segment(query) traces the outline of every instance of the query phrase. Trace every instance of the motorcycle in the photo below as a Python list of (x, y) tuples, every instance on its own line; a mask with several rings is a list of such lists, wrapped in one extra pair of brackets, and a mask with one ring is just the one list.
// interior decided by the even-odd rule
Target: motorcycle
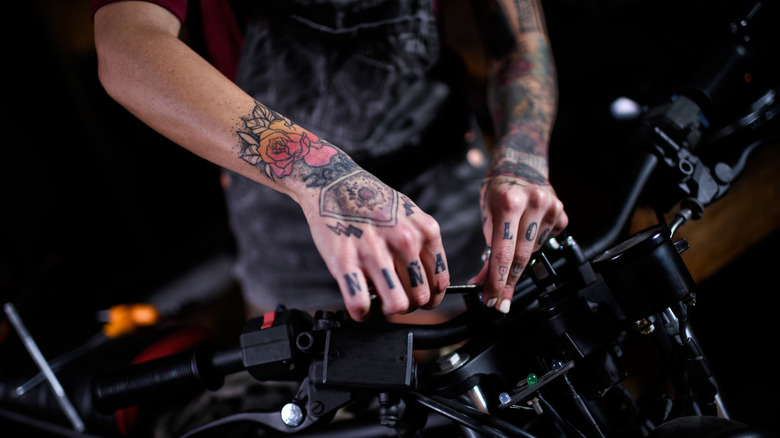
[[(358, 323), (338, 312), (308, 312), (283, 308), (247, 321), (235, 344), (211, 341), (176, 324), (158, 324), (152, 309), (120, 307), (138, 325), (145, 314), (149, 325), (124, 336), (101, 333), (59, 358), (47, 362), (12, 302), (4, 306), (5, 315), (37, 368), (24, 367), (21, 379), (5, 375), (0, 383), (0, 417), (54, 436), (150, 436), (164, 411), (193, 411), (177, 428), (177, 436), (196, 438), (229, 433), (242, 436), (371, 436), (642, 437), (659, 438), (680, 436), (771, 437), (773, 433), (729, 419), (709, 362), (689, 327), (690, 315), (695, 309), (697, 287), (680, 254), (688, 248), (687, 240), (673, 240), (679, 228), (703, 215), (706, 207), (727, 194), (752, 152), (777, 139), (777, 84), (753, 71), (758, 50), (751, 33), (769, 6), (757, 1), (731, 27), (731, 36), (694, 78), (665, 101), (645, 111), (632, 143), (637, 153), (618, 198), (612, 223), (583, 243), (566, 232), (549, 240), (533, 257), (515, 291), (510, 312), (506, 315), (482, 305), (480, 285), (450, 286), (447, 295), (461, 295), (466, 310), (445, 322), (436, 324), (401, 324), (374, 320)], [(239, 398), (248, 397), (255, 387), (272, 387), (258, 397), (272, 405), (262, 410), (208, 408), (216, 418), (207, 419), (196, 408), (227, 383), (237, 381)], [(626, 227), (638, 203), (646, 202), (659, 211), (659, 223), (627, 236)], [(757, 79), (735, 100), (733, 90), (744, 88), (747, 71)], [(663, 214), (674, 209), (673, 219), (667, 223)], [(419, 352), (434, 356), (421, 360)]]

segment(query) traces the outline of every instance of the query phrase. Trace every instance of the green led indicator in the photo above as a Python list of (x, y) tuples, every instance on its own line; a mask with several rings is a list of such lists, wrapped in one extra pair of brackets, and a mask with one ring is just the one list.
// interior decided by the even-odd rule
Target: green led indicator
[(532, 387), (536, 385), (538, 382), (538, 378), (535, 373), (530, 373), (527, 377), (527, 383), (528, 387)]

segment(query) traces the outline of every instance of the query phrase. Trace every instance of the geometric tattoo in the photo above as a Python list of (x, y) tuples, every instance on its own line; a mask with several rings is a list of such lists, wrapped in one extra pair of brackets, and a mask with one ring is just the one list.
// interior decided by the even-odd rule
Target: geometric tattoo
[(356, 227), (352, 225), (345, 226), (341, 223), (337, 222), (336, 226), (326, 225), (338, 235), (344, 234), (349, 237), (354, 235), (355, 237), (360, 238), (363, 232), (361, 229)]
[(320, 215), (350, 221), (364, 222), (379, 226), (392, 226), (396, 224), (396, 210), (398, 203), (398, 193), (384, 184), (380, 180), (364, 170), (358, 170), (335, 180), (323, 188), (320, 197)]

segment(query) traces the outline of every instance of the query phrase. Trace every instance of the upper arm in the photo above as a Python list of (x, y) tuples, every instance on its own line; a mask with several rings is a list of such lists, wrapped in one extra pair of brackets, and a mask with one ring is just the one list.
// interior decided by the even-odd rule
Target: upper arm
[(98, 76), (102, 85), (113, 97), (126, 83), (126, 77), (136, 65), (155, 63), (155, 48), (172, 40), (178, 41), (178, 35), (181, 29), (181, 21), (173, 12), (157, 4), (144, 1), (118, 1), (101, 7), (95, 11), (93, 18), (95, 46), (98, 60)]
[(119, 1), (101, 7), (95, 11), (93, 19), (94, 24), (96, 48), (100, 51), (106, 44), (115, 43), (125, 39), (136, 40), (143, 36), (143, 32), (162, 32), (177, 37), (181, 29), (181, 22), (178, 16), (168, 9), (154, 3), (143, 1)]
[(521, 39), (532, 33), (545, 33), (545, 22), (542, 7), (539, 0), (497, 0), (506, 15), (514, 34), (517, 39)]
[(478, 29), (484, 44), (485, 52), (494, 60), (501, 59), (521, 45), (530, 43), (535, 44), (539, 37), (547, 39), (545, 21), (542, 7), (538, 0), (472, 0), (471, 4), (478, 24)]

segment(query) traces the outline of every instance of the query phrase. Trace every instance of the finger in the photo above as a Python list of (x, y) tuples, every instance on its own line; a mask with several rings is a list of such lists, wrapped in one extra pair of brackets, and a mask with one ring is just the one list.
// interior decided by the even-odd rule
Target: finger
[(400, 262), (399, 276), (406, 292), (409, 302), (409, 311), (414, 310), (428, 303), (431, 295), (429, 283), (423, 263), (417, 258), (407, 262)]
[(532, 253), (536, 247), (542, 234), (549, 233), (546, 228), (540, 231), (539, 221), (533, 217), (529, 217), (531, 212), (526, 212), (519, 226), (522, 231), (522, 237), (518, 239), (517, 247), (515, 248), (514, 263), (523, 270), (529, 261)]
[(450, 276), (447, 263), (446, 256), (442, 248), (440, 251), (432, 250), (424, 252), (422, 258), (425, 259), (425, 268), (430, 287), (430, 297), (428, 302), (420, 305), (423, 309), (432, 309), (436, 307), (440, 304), (444, 297), (446, 290), (450, 283)]
[(562, 204), (555, 196), (555, 195), (546, 189), (540, 187), (529, 191), (528, 197), (528, 201), (519, 226), (521, 230), (525, 230), (524, 239), (519, 239), (516, 251), (515, 261), (518, 266), (525, 266), (529, 260), (532, 252), (540, 248), (542, 244), (546, 241), (551, 232), (557, 218), (562, 211)]
[(388, 246), (393, 262), (394, 270), (404, 293), (408, 299), (407, 312), (416, 309), (420, 303), (427, 303), (429, 295), (428, 285), (422, 263), (419, 258), (422, 245), (420, 234), (415, 227), (397, 228), (388, 236)]
[(467, 283), (470, 284), (477, 284), (484, 283), (486, 278), (489, 264), (489, 259), (492, 252), (491, 245), (488, 243), (482, 253), (481, 258), (482, 265), (480, 269), (477, 274), (470, 279)]
[(351, 318), (357, 321), (363, 321), (368, 318), (370, 311), (370, 295), (366, 279), (360, 269), (355, 266), (353, 266), (340, 275), (336, 276), (345, 305), (347, 311)]
[(388, 315), (409, 311), (410, 301), (404, 289), (403, 283), (396, 270), (394, 258), (386, 244), (380, 240), (370, 242), (366, 241), (367, 246), (362, 249), (360, 259), (365, 273), (372, 285), (381, 303), (382, 314)]
[[(528, 221), (525, 217), (520, 223), (518, 230), (521, 237), (517, 238), (517, 243), (511, 266), (507, 274), (507, 280), (498, 302), (511, 301), (515, 288), (527, 266), (538, 239), (538, 226), (536, 221), (532, 220)], [(499, 310), (506, 311), (509, 305), (507, 302), (502, 310), (499, 306)], [(522, 232), (524, 228), (525, 232)]]
[[(491, 251), (487, 276), (483, 290), (483, 301), (490, 307), (495, 307), (501, 311), (508, 311), (509, 302), (504, 292), (514, 260), (518, 229), (517, 226), (519, 218), (514, 218), (505, 215), (500, 222), (494, 220)], [(511, 298), (511, 292), (508, 298)]]
[(514, 262), (510, 269), (509, 276), (506, 288), (505, 286), (505, 290), (510, 292), (501, 297), (510, 299), (513, 295), (514, 290), (519, 280), (527, 265), (522, 263)]
[(383, 314), (388, 315), (406, 312), (410, 306), (409, 300), (403, 289), (403, 285), (392, 264), (388, 263), (382, 268), (374, 272), (372, 276), (374, 285), (382, 304), (382, 310)]
[(549, 207), (543, 219), (540, 223), (540, 229), (539, 236), (536, 240), (533, 251), (539, 250), (548, 240), (561, 232), (568, 224), (568, 217), (564, 211), (562, 202), (556, 198), (554, 198), (552, 203)]
[(551, 232), (551, 236), (555, 236), (559, 234), (568, 226), (569, 220), (568, 216), (565, 211), (563, 203), (559, 200), (556, 200), (556, 211)]
[(421, 303), (421, 307), (428, 309), (434, 308), (440, 304), (450, 283), (450, 276), (447, 259), (444, 249), (439, 226), (437, 222), (431, 218), (427, 225), (422, 228), (424, 240), (420, 257), (423, 262), (429, 286), (429, 300), (425, 303)]
[(432, 308), (438, 305), (449, 282), (449, 273), (438, 223), (429, 215), (410, 209), (412, 213), (405, 216), (411, 226), (402, 230), (396, 229), (391, 238), (389, 244), (394, 254), (397, 271), (409, 299), (410, 310), (422, 307)]

